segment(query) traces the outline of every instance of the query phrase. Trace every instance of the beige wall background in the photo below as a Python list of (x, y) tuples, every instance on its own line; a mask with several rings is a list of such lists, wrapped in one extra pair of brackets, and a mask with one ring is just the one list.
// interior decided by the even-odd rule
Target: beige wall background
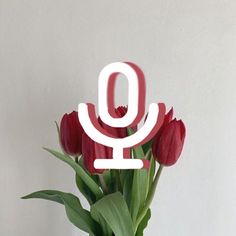
[[(74, 184), (74, 174), (71, 169), (42, 150), (42, 146), (58, 148), (56, 131), (53, 120), (59, 120), (63, 113), (76, 109), (78, 103), (84, 101), (97, 102), (97, 76), (104, 65), (116, 61), (133, 61), (141, 67), (146, 75), (147, 89), (147, 104), (156, 101), (164, 101), (168, 107), (174, 105), (176, 117), (184, 119), (187, 127), (187, 140), (182, 157), (176, 166), (164, 170), (152, 207), (152, 217), (145, 235), (178, 236), (234, 236), (236, 232), (236, 153), (235, 149), (236, 131), (236, 2), (232, 0), (165, 0), (128, 1), (36, 0), (0, 0), (0, 188), (0, 236), (45, 236), (84, 235), (70, 224), (66, 219), (63, 207), (43, 200), (27, 201), (19, 200), (22, 195), (40, 189), (56, 189), (78, 193)], [(126, 94), (126, 84), (119, 83), (117, 95), (119, 101), (125, 101), (122, 94)]]

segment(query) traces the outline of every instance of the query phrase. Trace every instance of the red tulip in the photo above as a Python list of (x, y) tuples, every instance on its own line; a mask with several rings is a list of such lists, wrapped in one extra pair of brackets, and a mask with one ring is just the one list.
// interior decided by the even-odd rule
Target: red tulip
[(173, 115), (173, 108), (171, 108), (169, 112), (166, 114), (162, 125), (156, 134), (153, 139), (153, 143), (156, 142), (156, 143), (159, 142), (160, 136), (163, 130), (169, 122), (171, 122)]
[(120, 117), (120, 118), (124, 116), (127, 112), (127, 106), (120, 106), (116, 108), (115, 111), (118, 117)]
[[(112, 157), (112, 148), (104, 146), (104, 145), (94, 142), (87, 134), (84, 134), (82, 138), (82, 152), (84, 163), (85, 166), (88, 171), (93, 174), (97, 173), (101, 173), (105, 170), (99, 170), (94, 168), (94, 160), (96, 159), (103, 158), (107, 158), (107, 159)], [(116, 138), (123, 138), (127, 136), (127, 128), (117, 128), (109, 126), (106, 124), (98, 117), (98, 121), (102, 128), (108, 132), (110, 134)], [(127, 110), (127, 107), (121, 106), (117, 108), (116, 107), (115, 111), (118, 117), (122, 117), (126, 114)]]
[(65, 153), (75, 157), (80, 155), (82, 152), (82, 136), (84, 132), (84, 131), (79, 121), (78, 116), (78, 112), (74, 111), (69, 114), (64, 114), (60, 124), (60, 142), (61, 146)]
[[(110, 126), (106, 124), (102, 121), (101, 120), (99, 116), (98, 120), (103, 129), (104, 129), (113, 136), (117, 138), (123, 138), (128, 136), (127, 129), (126, 127), (119, 128), (113, 127)], [(127, 107), (125, 106), (120, 106), (115, 109), (115, 111), (116, 115), (120, 118), (124, 116), (125, 115), (127, 111)], [(136, 125), (134, 128), (133, 126), (134, 131), (138, 130)]]
[(185, 133), (186, 133), (184, 123), (180, 120), (175, 120), (177, 119), (172, 120), (173, 110), (172, 108), (165, 117), (165, 119), (161, 128), (156, 135), (153, 140), (152, 149), (153, 154), (155, 158), (159, 163), (160, 164), (164, 166), (169, 166), (174, 165), (177, 161), (182, 151), (183, 145), (184, 145)]
[(101, 169), (95, 169), (94, 166), (94, 160), (96, 159), (107, 158), (111, 157), (111, 149), (101, 144), (97, 143), (90, 138), (86, 133), (84, 133), (82, 139), (83, 137), (82, 146), (82, 151), (83, 161), (85, 168), (92, 174), (101, 173), (105, 170)]

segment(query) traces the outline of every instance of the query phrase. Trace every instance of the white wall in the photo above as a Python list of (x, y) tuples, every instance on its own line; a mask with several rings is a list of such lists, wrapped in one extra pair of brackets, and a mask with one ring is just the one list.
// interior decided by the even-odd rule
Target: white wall
[[(57, 189), (76, 192), (71, 169), (42, 151), (41, 146), (58, 148), (56, 132), (53, 121), (59, 120), (62, 114), (76, 108), (77, 104), (82, 101), (97, 102), (97, 75), (104, 65), (111, 62), (128, 60), (137, 63), (146, 74), (148, 99), (147, 104), (153, 101), (164, 101), (169, 106), (174, 105), (176, 112), (176, 116), (184, 120), (187, 127), (187, 139), (183, 155), (178, 164), (172, 168), (165, 169), (152, 208), (153, 215), (145, 235), (178, 236), (233, 236), (236, 232), (236, 154), (235, 149), (236, 127), (236, 2), (232, 0), (181, 0), (126, 1), (32, 0), (0, 0), (0, 162), (0, 235), (5, 236), (48, 236), (81, 235), (65, 218), (64, 209), (56, 204), (38, 200), (26, 201), (18, 199), (24, 194), (41, 189)], [(119, 92), (126, 86), (121, 84)]]

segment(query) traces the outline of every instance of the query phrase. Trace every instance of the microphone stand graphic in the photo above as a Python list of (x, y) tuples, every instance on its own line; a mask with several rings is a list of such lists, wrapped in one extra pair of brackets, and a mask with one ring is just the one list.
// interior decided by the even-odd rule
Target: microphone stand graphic
[[(99, 114), (102, 121), (106, 124), (112, 127), (131, 127), (138, 124), (144, 115), (145, 107), (145, 82), (143, 73), (135, 64), (128, 62), (117, 62), (106, 65), (99, 74), (98, 83), (98, 100)], [(136, 132), (128, 137), (120, 138), (113, 137), (103, 129), (98, 122), (96, 115), (94, 104), (79, 103), (78, 108), (79, 120), (84, 130), (89, 137), (96, 142), (109, 147), (113, 148), (112, 159), (106, 159), (102, 157), (94, 161), (94, 167), (97, 169), (134, 169), (149, 168), (149, 161), (144, 159), (136, 159), (124, 158), (124, 154), (127, 149), (140, 145), (153, 137), (163, 123), (165, 111), (165, 105), (162, 103), (157, 104), (155, 103), (151, 103), (143, 126)], [(122, 118), (116, 117), (114, 105), (114, 95), (115, 81), (119, 73), (124, 74), (128, 81), (129, 86), (128, 101), (128, 109), (126, 114)]]

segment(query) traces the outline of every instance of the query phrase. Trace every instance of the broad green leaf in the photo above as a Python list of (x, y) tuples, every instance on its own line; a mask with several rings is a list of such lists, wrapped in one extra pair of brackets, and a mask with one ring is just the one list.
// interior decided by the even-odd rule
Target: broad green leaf
[(63, 161), (72, 167), (75, 171), (78, 176), (85, 182), (88, 187), (93, 193), (96, 197), (97, 200), (103, 197), (103, 193), (99, 186), (93, 179), (84, 169), (68, 156), (65, 155), (54, 150), (49, 149), (47, 148), (43, 148), (47, 151), (59, 159)]
[(92, 218), (90, 214), (87, 210), (83, 209), (80, 202), (78, 198), (72, 194), (59, 191), (51, 190), (44, 190), (36, 192), (35, 192), (24, 197), (22, 198), (24, 199), (28, 199), (37, 198), (44, 199), (52, 201), (57, 202), (64, 205), (65, 207), (66, 212), (67, 216), (71, 223), (72, 223), (77, 227), (91, 235), (95, 236), (96, 230), (96, 223)]
[[(138, 170), (134, 170), (131, 197), (132, 200), (130, 206), (130, 210), (133, 222), (135, 223), (137, 217), (140, 209), (142, 209), (146, 199), (148, 192), (149, 187), (148, 180), (148, 170), (146, 169), (140, 169)], [(134, 148), (133, 147), (133, 152), (134, 158), (144, 159), (148, 159), (148, 155), (145, 155), (142, 146), (138, 146)], [(135, 132), (132, 129), (128, 128), (128, 134), (131, 135)]]
[(149, 219), (151, 218), (151, 211), (149, 208), (145, 216), (142, 220), (139, 225), (136, 233), (135, 236), (143, 236), (144, 229), (147, 227)]
[(76, 184), (79, 190), (87, 200), (89, 203), (91, 205), (96, 202), (96, 197), (93, 193), (88, 187), (84, 181), (82, 180), (78, 174), (77, 173), (75, 177), (76, 181)]
[[(87, 185), (81, 178), (77, 173), (75, 177), (76, 183), (76, 184), (79, 190), (87, 200), (89, 203), (91, 205), (96, 202), (96, 196), (94, 194)], [(80, 165), (87, 173), (89, 173), (85, 170), (87, 169), (84, 169), (83, 160), (81, 157), (79, 161), (78, 160), (78, 165)], [(90, 177), (97, 183), (98, 183), (96, 177), (97, 179), (97, 175), (94, 175)]]
[(139, 210), (143, 208), (147, 194), (148, 178), (147, 174), (147, 170), (143, 169), (139, 170), (134, 170), (134, 174), (132, 188), (131, 198), (130, 209), (133, 221), (134, 222), (135, 222), (139, 212)]
[(113, 232), (115, 236), (134, 236), (134, 228), (130, 214), (126, 203), (123, 196), (122, 196), (120, 192), (118, 192), (111, 194), (107, 195), (98, 201), (93, 205), (91, 207), (91, 214), (92, 216), (96, 221), (100, 222), (104, 220)]
[(60, 191), (54, 190), (41, 190), (43, 191), (38, 191), (30, 194), (26, 196), (22, 197), (22, 199), (26, 199), (35, 198), (48, 200), (56, 202), (64, 205), (64, 200), (62, 199), (69, 199), (74, 202), (75, 206), (77, 204), (81, 207), (82, 207), (80, 202), (78, 198), (72, 194), (70, 193), (65, 193)]
[(131, 192), (133, 180), (133, 176), (134, 170), (122, 170), (121, 173), (121, 179), (123, 190), (123, 195), (126, 202), (128, 206), (128, 208), (130, 208), (131, 202), (131, 196), (132, 192)]
[(112, 236), (114, 235), (109, 225), (108, 224), (99, 212), (94, 210), (95, 211), (91, 212), (92, 218), (100, 225), (101, 229), (101, 233), (98, 235)]
[[(134, 222), (135, 222), (140, 209), (142, 208), (145, 202), (148, 192), (149, 187), (148, 178), (148, 170), (146, 169), (141, 169), (137, 170), (134, 170), (134, 173), (133, 178), (131, 200), (132, 198), (130, 209), (133, 221)], [(147, 159), (147, 158), (144, 154), (141, 147), (137, 147), (135, 148), (134, 149), (134, 157), (143, 159), (141, 158)]]
[(83, 169), (87, 174), (88, 175), (94, 180), (94, 182), (98, 184), (99, 186), (99, 179), (97, 174), (90, 174), (89, 172), (85, 167), (83, 161), (83, 157), (82, 154), (78, 162), (78, 163)]

